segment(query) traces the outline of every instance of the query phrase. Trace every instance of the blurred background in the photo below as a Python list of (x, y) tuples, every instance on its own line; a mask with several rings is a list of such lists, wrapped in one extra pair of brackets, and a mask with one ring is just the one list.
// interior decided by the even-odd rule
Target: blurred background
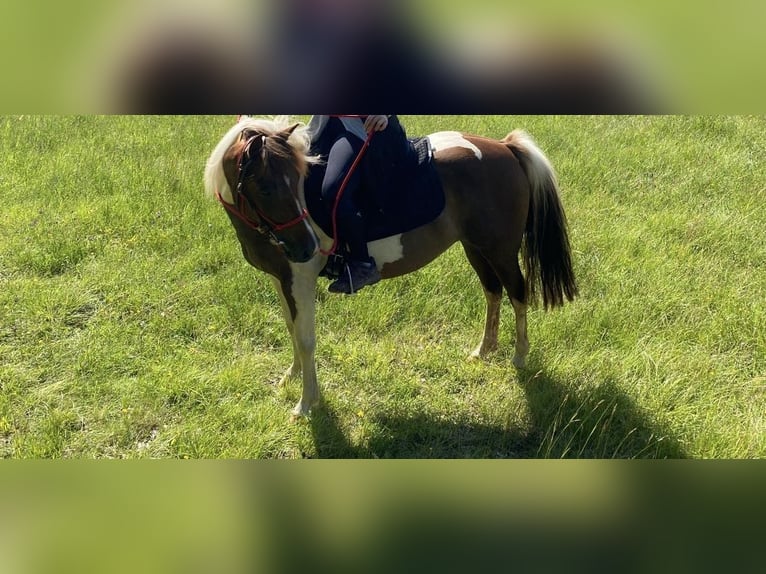
[(395, 110), (401, 113), (680, 113), (755, 113), (763, 111), (766, 88), (761, 58), (766, 46), (766, 36), (761, 31), (766, 6), (749, 0), (734, 0), (724, 3), (663, 2), (619, 3), (600, 1), (535, 3), (492, 0), (281, 0), (181, 0), (100, 2), (81, 0), (52, 4), (38, 0), (7, 0), (0, 9), (0, 57), (4, 73), (0, 110), (11, 113), (242, 112), (309, 114), (316, 110)]
[(6, 464), (0, 479), (0, 572), (31, 574), (267, 572), (318, 572), (347, 573), (524, 571), (529, 572), (762, 572), (763, 474), (751, 465), (686, 461), (640, 462), (525, 461), (510, 465), (503, 462), (307, 461), (297, 463), (174, 461), (162, 462), (77, 462)]

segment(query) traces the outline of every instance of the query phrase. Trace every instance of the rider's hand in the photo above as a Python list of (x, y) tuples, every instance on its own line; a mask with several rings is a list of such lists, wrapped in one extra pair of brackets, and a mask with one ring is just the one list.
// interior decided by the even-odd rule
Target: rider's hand
[(369, 115), (366, 120), (364, 126), (366, 131), (369, 133), (373, 131), (382, 131), (386, 129), (388, 125), (388, 117), (385, 115)]

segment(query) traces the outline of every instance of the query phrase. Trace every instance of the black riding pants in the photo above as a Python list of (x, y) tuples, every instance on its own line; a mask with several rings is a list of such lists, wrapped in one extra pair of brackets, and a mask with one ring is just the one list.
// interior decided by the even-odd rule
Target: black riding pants
[[(362, 217), (357, 206), (357, 194), (361, 186), (363, 169), (360, 165), (351, 176), (338, 205), (337, 212), (337, 221), (339, 238), (348, 244), (352, 260), (365, 260), (369, 259), (364, 225)], [(323, 202), (332, 209), (343, 182), (364, 143), (353, 135), (344, 131), (337, 134), (330, 146), (327, 155), (326, 167), (321, 190)]]

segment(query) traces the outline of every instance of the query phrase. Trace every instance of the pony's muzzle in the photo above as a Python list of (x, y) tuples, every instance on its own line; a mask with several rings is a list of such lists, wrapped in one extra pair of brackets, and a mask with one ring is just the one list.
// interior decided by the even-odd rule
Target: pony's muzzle
[(311, 241), (309, 245), (296, 245), (288, 246), (288, 244), (284, 242), (280, 242), (278, 246), (289, 260), (295, 263), (304, 263), (316, 256), (319, 251), (319, 242), (317, 238), (311, 236)]
[(307, 249), (298, 254), (298, 256), (288, 256), (292, 261), (296, 263), (304, 263), (312, 259), (316, 255), (318, 251), (317, 249), (309, 250)]

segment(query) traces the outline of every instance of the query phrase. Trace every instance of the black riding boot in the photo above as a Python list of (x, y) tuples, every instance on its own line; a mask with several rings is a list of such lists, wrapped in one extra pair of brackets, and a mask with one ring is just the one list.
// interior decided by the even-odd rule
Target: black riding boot
[(339, 279), (332, 283), (329, 287), (329, 291), (335, 293), (354, 294), (366, 286), (373, 285), (381, 280), (381, 276), (374, 259), (370, 258), (368, 261), (349, 261), (344, 267), (343, 273)]
[(381, 280), (381, 275), (374, 260), (368, 253), (363, 220), (357, 212), (351, 217), (347, 217), (340, 221), (341, 237), (345, 237), (350, 249), (350, 253), (343, 271), (339, 279), (332, 283), (329, 287), (329, 291), (335, 293), (354, 294), (366, 286), (374, 284)]

